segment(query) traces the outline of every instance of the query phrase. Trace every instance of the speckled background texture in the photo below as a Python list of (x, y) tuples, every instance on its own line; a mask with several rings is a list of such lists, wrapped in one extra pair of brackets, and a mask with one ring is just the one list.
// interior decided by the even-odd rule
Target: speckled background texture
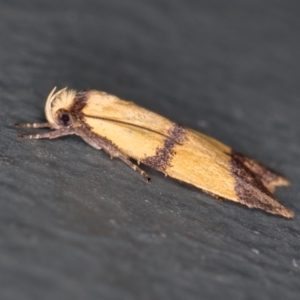
[[(136, 299), (221, 299), (300, 299), (300, 187), (300, 134), (299, 130), (300, 92), (300, 32), (300, 1), (221, 0), (193, 1), (142, 0), (22, 1), (0, 1), (0, 116), (0, 187), (0, 300), (81, 299), (127, 300)], [(16, 129), (12, 125), (16, 122), (44, 122), (44, 100), (53, 86), (73, 88), (79, 90), (89, 88), (103, 90), (134, 102), (180, 123), (208, 134), (287, 175), (292, 185), (275, 193), (281, 203), (295, 211), (295, 219), (288, 220), (228, 202), (219, 202), (194, 188), (165, 177), (160, 173), (144, 167), (152, 178), (152, 184), (147, 185), (140, 176), (117, 159), (111, 161), (106, 153), (95, 150), (76, 137), (67, 137), (55, 140), (30, 141), (17, 138), (17, 133), (33, 131)]]

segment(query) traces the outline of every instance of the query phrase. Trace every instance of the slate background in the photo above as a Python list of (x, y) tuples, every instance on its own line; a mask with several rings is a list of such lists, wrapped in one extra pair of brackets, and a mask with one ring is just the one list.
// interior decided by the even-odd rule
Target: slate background
[[(259, 0), (215, 0), (195, 1), (175, 0), (51, 1), (7, 1), (0, 1), (0, 88), (1, 92), (0, 179), (1, 190), (0, 207), (0, 299), (7, 299), (287, 299), (299, 299), (300, 283), (299, 225), (300, 221), (299, 181), (300, 177), (299, 110), (300, 35), (299, 1)], [(75, 136), (55, 140), (27, 141), (16, 138), (19, 131), (11, 126), (15, 122), (44, 121), (43, 107), (46, 97), (54, 85), (78, 89), (93, 88), (110, 92), (212, 136), (286, 174), (293, 184), (288, 188), (279, 190), (276, 194), (283, 204), (295, 211), (295, 219), (287, 220), (227, 202), (221, 203), (195, 189), (165, 177), (158, 172), (145, 168), (154, 182), (149, 186), (134, 172), (117, 159), (111, 161), (105, 153), (94, 150)]]

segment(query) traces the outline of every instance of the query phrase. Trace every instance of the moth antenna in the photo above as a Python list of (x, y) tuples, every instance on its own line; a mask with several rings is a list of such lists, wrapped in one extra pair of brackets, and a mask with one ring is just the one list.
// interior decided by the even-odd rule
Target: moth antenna
[(55, 93), (57, 87), (54, 87), (48, 96), (46, 101), (45, 108), (45, 114), (48, 121), (53, 127), (53, 128), (57, 128), (57, 125), (54, 118), (53, 119), (52, 110), (52, 103), (55, 98), (60, 94), (68, 88), (66, 87), (64, 88)]

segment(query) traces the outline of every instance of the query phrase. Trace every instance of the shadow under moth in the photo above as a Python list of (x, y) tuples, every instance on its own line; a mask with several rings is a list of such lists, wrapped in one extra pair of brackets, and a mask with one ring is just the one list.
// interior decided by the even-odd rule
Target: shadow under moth
[(288, 180), (279, 174), (260, 163), (238, 152), (210, 137), (196, 131), (177, 124), (155, 113), (136, 105), (132, 102), (127, 102), (106, 93), (94, 90), (79, 92), (65, 88), (56, 93), (54, 88), (48, 96), (45, 107), (47, 123), (16, 124), (16, 126), (24, 128), (51, 128), (50, 132), (32, 135), (18, 135), (23, 138), (34, 139), (47, 138), (51, 139), (73, 134), (80, 136), (83, 140), (96, 149), (102, 149), (112, 157), (117, 157), (144, 177), (146, 181), (150, 181), (149, 176), (137, 165), (141, 163), (151, 167), (173, 178), (192, 185), (219, 199), (226, 199), (245, 205), (250, 208), (258, 208), (270, 213), (280, 215), (287, 218), (293, 218), (293, 212), (279, 203), (273, 194), (277, 186), (285, 186), (289, 184)]

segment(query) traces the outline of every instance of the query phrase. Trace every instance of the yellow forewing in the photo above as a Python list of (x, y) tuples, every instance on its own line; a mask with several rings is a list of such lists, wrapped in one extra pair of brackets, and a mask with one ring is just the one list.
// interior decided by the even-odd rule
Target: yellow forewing
[[(149, 128), (151, 131), (155, 131), (167, 136), (169, 131), (172, 127), (174, 123), (167, 119), (159, 115), (141, 107), (136, 105), (132, 102), (124, 101), (114, 96), (107, 94), (103, 92), (95, 91), (89, 91), (89, 98), (87, 101), (87, 105), (83, 108), (82, 113), (86, 116), (92, 116), (92, 117), (110, 120), (115, 123), (120, 127), (127, 123), (134, 125), (136, 127), (140, 126), (146, 129), (149, 134)], [(111, 129), (112, 128), (116, 129), (116, 127), (112, 125)], [(139, 131), (135, 128), (135, 132)], [(104, 124), (109, 124), (108, 122)], [(95, 131), (97, 126), (95, 126)]]
[[(165, 139), (174, 125), (174, 123), (165, 118), (138, 106), (131, 102), (123, 101), (116, 97), (97, 91), (91, 91), (90, 98), (93, 101), (88, 102), (82, 111), (85, 123), (91, 126), (91, 130), (98, 135), (106, 138), (110, 140), (129, 156), (139, 161), (155, 155), (157, 148), (163, 147)], [(238, 201), (234, 187), (234, 179), (230, 171), (230, 148), (212, 138), (190, 129), (186, 129), (183, 144), (176, 143), (173, 150), (175, 154), (171, 157), (169, 165), (165, 170), (165, 174), (220, 196), (234, 201)]]
[[(170, 167), (165, 171), (169, 176), (188, 183), (219, 196), (238, 202), (236, 193), (234, 189), (235, 183), (230, 168), (230, 156), (228, 155), (230, 148), (213, 139), (192, 130), (187, 130), (186, 135), (186, 139), (184, 145), (176, 145), (174, 150), (175, 150), (176, 155), (174, 155), (170, 163)], [(220, 147), (216, 147), (216, 143), (219, 144)]]
[(129, 156), (139, 161), (149, 156), (155, 155), (156, 148), (163, 144), (165, 137), (156, 133), (137, 127), (99, 119), (85, 117), (84, 122), (91, 126), (91, 131), (95, 133), (100, 136), (104, 137), (108, 139), (116, 145), (120, 149)]

